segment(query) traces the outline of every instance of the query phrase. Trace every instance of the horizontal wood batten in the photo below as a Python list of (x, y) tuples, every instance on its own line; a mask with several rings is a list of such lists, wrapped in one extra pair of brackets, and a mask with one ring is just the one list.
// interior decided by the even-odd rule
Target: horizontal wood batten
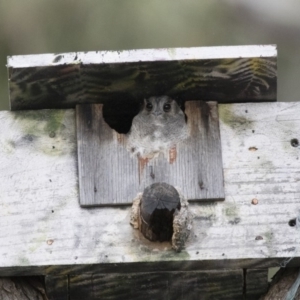
[(277, 87), (277, 48), (273, 45), (259, 46), (235, 46), (187, 48), (157, 49), (71, 53), (16, 56), (8, 57), (8, 72), (11, 110), (58, 108), (73, 108), (78, 104), (106, 103), (120, 101), (131, 103), (142, 101), (144, 97), (166, 94), (175, 98), (183, 100), (208, 100), (213, 99), (221, 103), (272, 101), (276, 101)]

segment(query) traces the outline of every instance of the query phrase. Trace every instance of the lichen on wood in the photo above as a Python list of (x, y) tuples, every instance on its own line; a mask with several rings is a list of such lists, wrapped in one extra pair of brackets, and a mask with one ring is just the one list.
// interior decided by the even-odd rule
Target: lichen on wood
[[(76, 148), (75, 115), (73, 110), (52, 110), (30, 111), (31, 118), (25, 118), (30, 112), (0, 112), (0, 159), (1, 163), (0, 198), (0, 222), (2, 230), (0, 237), (1, 276), (44, 274), (63, 274), (91, 272), (116, 273), (130, 270), (148, 272), (187, 270), (198, 270), (263, 268), (279, 266), (293, 256), (292, 265), (299, 266), (300, 244), (296, 227), (288, 223), (299, 215), (300, 184), (300, 168), (299, 149), (291, 146), (291, 139), (299, 138), (300, 124), (300, 102), (276, 103), (219, 104), (220, 125), (226, 197), (224, 202), (189, 203), (189, 209), (194, 215), (192, 231), (181, 252), (170, 251), (171, 244), (145, 241), (140, 232), (129, 225), (131, 208), (126, 206), (83, 209), (79, 206)], [(44, 121), (61, 118), (59, 130), (46, 130)], [(37, 127), (32, 142), (31, 137), (33, 127)], [(251, 203), (254, 197), (258, 202), (256, 206)], [(258, 151), (249, 151), (249, 147), (256, 147)], [(48, 155), (47, 149), (53, 152), (58, 155)], [(56, 134), (54, 138), (49, 136), (52, 131)], [(46, 242), (50, 240), (55, 241), (50, 245)], [(264, 239), (256, 240), (257, 235)], [(193, 178), (187, 176), (188, 181)]]
[(183, 248), (192, 228), (192, 222), (193, 216), (191, 212), (189, 211), (188, 206), (188, 202), (186, 198), (178, 191), (180, 196), (181, 205), (181, 209), (176, 211), (174, 216), (173, 225), (172, 246), (173, 249), (178, 252)]

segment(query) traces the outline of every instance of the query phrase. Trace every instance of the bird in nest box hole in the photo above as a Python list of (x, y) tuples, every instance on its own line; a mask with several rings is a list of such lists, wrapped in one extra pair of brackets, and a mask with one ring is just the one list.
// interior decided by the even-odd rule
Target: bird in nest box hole
[(174, 100), (168, 96), (161, 96), (157, 97), (152, 97), (145, 99), (141, 110), (133, 119), (131, 128), (128, 134), (127, 147), (132, 154), (142, 158), (151, 158), (156, 156), (160, 153), (166, 154), (171, 149), (188, 137), (188, 127), (186, 123), (185, 115), (175, 100)]

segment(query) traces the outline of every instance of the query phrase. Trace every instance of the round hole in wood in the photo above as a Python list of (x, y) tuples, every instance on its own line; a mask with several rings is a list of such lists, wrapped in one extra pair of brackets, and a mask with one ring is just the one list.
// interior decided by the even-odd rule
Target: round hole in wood
[(140, 103), (133, 98), (125, 95), (120, 94), (120, 96), (118, 100), (107, 101), (103, 107), (103, 116), (105, 121), (110, 127), (116, 131), (121, 134), (125, 134), (129, 132), (134, 116), (137, 115), (140, 109)]
[(294, 147), (298, 147), (299, 145), (299, 140), (295, 138), (291, 140), (291, 146)]
[(293, 219), (292, 219), (288, 222), (289, 226), (293, 227), (296, 226), (296, 218), (295, 218)]
[(166, 183), (155, 183), (145, 188), (141, 201), (140, 211), (141, 221), (141, 231), (146, 238), (152, 241), (167, 241), (171, 239), (173, 234), (173, 222), (174, 214), (175, 210), (180, 210), (181, 206), (180, 201), (180, 197), (176, 189), (172, 186)]

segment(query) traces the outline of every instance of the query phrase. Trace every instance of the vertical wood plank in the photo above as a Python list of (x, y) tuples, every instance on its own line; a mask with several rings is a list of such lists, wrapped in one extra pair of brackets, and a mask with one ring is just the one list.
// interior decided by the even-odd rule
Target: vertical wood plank
[(45, 281), (47, 296), (50, 300), (69, 300), (68, 289), (68, 276), (66, 275), (55, 276), (51, 275), (46, 275), (45, 277)]
[(259, 299), (259, 297), (267, 291), (268, 287), (268, 269), (266, 268), (264, 269), (247, 269), (246, 272), (246, 279), (245, 277), (246, 283), (245, 281), (246, 287), (246, 292), (247, 300), (250, 299)]
[(236, 270), (216, 270), (206, 271), (184, 272), (170, 272), (169, 281), (169, 299), (192, 300), (205, 299), (228, 300), (241, 299), (243, 294), (243, 276), (241, 268)]
[(130, 203), (133, 195), (137, 193), (137, 184), (138, 180), (137, 165), (132, 163), (124, 142), (124, 135), (119, 134), (109, 127), (103, 118), (102, 111), (102, 104), (96, 105), (87, 105), (77, 106), (77, 132), (78, 154), (79, 177), (80, 197), (80, 204), (83, 206), (93, 205), (116, 204)]
[(124, 275), (118, 274), (108, 274), (110, 275), (102, 274), (93, 276), (93, 287), (95, 295), (95, 299), (118, 299), (147, 300), (153, 299), (162, 300), (169, 299), (168, 280), (168, 276), (163, 276), (159, 273), (144, 273), (140, 274), (128, 274)]
[(184, 195), (190, 200), (222, 200), (225, 198), (224, 189), (223, 168), (217, 104), (216, 102), (188, 101), (185, 106), (185, 112), (187, 116), (187, 123), (190, 130), (190, 135), (188, 139), (180, 144), (176, 145), (176, 157), (171, 162), (160, 156), (157, 160), (150, 160), (146, 169), (146, 174), (143, 178), (144, 182), (140, 185), (145, 187), (155, 182), (165, 181), (170, 184), (178, 187), (182, 190)]
[(164, 182), (180, 188), (185, 196), (190, 200), (221, 200), (225, 198), (221, 147), (217, 102), (187, 101), (185, 110), (190, 134), (187, 140), (170, 149), (168, 158), (162, 154), (152, 159), (141, 159), (137, 157), (132, 157), (126, 148), (126, 135), (119, 134), (109, 127), (102, 116), (102, 104), (77, 106), (77, 131), (80, 201), (81, 206), (125, 204), (131, 204), (133, 198), (146, 187), (156, 182)]
[(94, 295), (93, 288), (94, 290), (93, 282), (92, 278), (93, 276), (89, 274), (83, 274), (81, 275), (70, 275), (69, 285), (69, 300), (90, 300), (103, 299), (101, 298), (95, 298)]
[(176, 145), (175, 151), (167, 159), (162, 155), (154, 159), (147, 161), (139, 161), (139, 178), (141, 190), (155, 182), (166, 182), (181, 189), (186, 197), (191, 201), (200, 200), (222, 200), (225, 198), (223, 173), (222, 154), (219, 127), (218, 111), (216, 102), (188, 101), (186, 103), (185, 112), (187, 116), (187, 122), (190, 132), (189, 138), (182, 143)]

